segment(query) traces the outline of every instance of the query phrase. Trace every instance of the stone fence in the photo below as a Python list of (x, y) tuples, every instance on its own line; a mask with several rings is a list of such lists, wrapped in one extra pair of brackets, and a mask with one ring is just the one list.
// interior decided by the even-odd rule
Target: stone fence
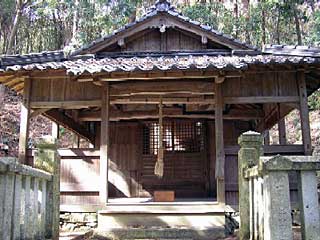
[(298, 178), (298, 192), (302, 239), (315, 240), (320, 240), (320, 211), (319, 207), (317, 186), (318, 182), (317, 178), (316, 171), (320, 169), (320, 157), (304, 156), (287, 156), (261, 157), (262, 153), (262, 136), (254, 132), (246, 132), (239, 139), (239, 143), (241, 147), (239, 153), (239, 200), (240, 222), (240, 240), (256, 239), (271, 240), (293, 240), (291, 209), (290, 203), (289, 172), (296, 171)]
[[(58, 161), (54, 161), (53, 172), (58, 174), (53, 174), (18, 163), (18, 159), (14, 158), (0, 158), (0, 240), (7, 240), (30, 239), (44, 239), (49, 238), (55, 240), (59, 238), (59, 187), (59, 168)], [(49, 156), (54, 160), (58, 159), (54, 145), (56, 144), (50, 144), (40, 150), (41, 159), (44, 155)]]

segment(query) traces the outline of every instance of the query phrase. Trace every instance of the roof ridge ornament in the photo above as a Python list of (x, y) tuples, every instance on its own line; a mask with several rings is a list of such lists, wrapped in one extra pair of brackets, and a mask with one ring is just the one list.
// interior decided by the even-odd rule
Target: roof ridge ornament
[(172, 5), (171, 7), (171, 3), (166, 0), (157, 0), (154, 6), (155, 6), (155, 10), (159, 11), (160, 12), (166, 12), (170, 10), (175, 10), (175, 9)]

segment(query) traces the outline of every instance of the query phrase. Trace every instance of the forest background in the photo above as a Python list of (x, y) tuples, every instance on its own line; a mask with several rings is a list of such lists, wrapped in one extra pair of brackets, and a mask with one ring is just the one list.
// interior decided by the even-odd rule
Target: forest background
[[(82, 46), (121, 27), (125, 24), (134, 21), (147, 11), (154, 1), (140, 0), (0, 0), (0, 54), (22, 54), (63, 49), (69, 52)], [(320, 1), (310, 0), (178, 0), (171, 0), (178, 10), (190, 18), (211, 26), (216, 29), (255, 46), (261, 49), (267, 44), (282, 44), (316, 46), (320, 46)], [(20, 104), (21, 97), (0, 85), (0, 150), (8, 147), (10, 155), (15, 155), (18, 141)], [(320, 102), (320, 95), (319, 91), (309, 97), (310, 116), (313, 145), (320, 145), (320, 118), (319, 114)], [(298, 113), (294, 111), (286, 117), (288, 143), (301, 143), (301, 133)], [(51, 122), (43, 117), (37, 117), (31, 122), (30, 145), (32, 145), (32, 139), (51, 132)], [(60, 142), (61, 146), (68, 147), (73, 146), (76, 136), (61, 127), (60, 131), (62, 138)], [(278, 143), (276, 125), (271, 132), (271, 142)], [(0, 155), (5, 153), (0, 151)]]

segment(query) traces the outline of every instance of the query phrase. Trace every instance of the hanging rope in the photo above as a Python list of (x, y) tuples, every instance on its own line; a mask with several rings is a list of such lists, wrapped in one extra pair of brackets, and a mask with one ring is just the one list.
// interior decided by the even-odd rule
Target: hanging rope
[(159, 106), (159, 145), (157, 157), (157, 160), (154, 171), (155, 175), (161, 178), (163, 177), (164, 163), (164, 157), (163, 138), (163, 108), (162, 97), (160, 97)]

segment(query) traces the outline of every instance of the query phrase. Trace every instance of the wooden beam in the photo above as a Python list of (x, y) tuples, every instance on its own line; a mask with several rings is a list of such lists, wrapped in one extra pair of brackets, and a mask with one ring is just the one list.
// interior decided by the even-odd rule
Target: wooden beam
[(297, 81), (299, 93), (300, 103), (300, 118), (301, 122), (302, 138), (304, 147), (305, 155), (312, 155), (311, 135), (310, 130), (310, 122), (309, 117), (308, 102), (307, 91), (306, 87), (305, 74), (303, 71), (298, 71), (297, 74)]
[[(85, 101), (37, 101), (31, 102), (31, 107), (34, 109), (42, 109), (40, 108), (48, 109), (48, 108), (52, 109), (56, 108), (67, 109), (77, 109), (95, 107), (101, 107), (101, 100), (89, 100)], [(206, 97), (200, 96), (202, 97), (163, 97), (163, 104), (212, 104), (214, 100), (212, 96), (210, 97)], [(159, 101), (159, 97), (110, 97), (110, 104), (151, 104), (156, 105)]]
[(14, 91), (18, 91), (24, 88), (24, 82), (21, 82), (11, 87)]
[(213, 83), (205, 80), (199, 81), (189, 80), (179, 81), (175, 80), (169, 81), (164, 80), (162, 81), (149, 81), (146, 83), (141, 81), (133, 82), (129, 82), (125, 81), (125, 82), (114, 83), (110, 85), (110, 96), (121, 96), (144, 95), (151, 95), (172, 94), (177, 94), (175, 93), (184, 94), (191, 94), (214, 95), (213, 91), (209, 90), (213, 88)]
[[(77, 109), (93, 107), (101, 107), (101, 100), (86, 100), (84, 101), (34, 101), (30, 103), (31, 108), (35, 109), (42, 108), (51, 109), (55, 108), (70, 109)], [(267, 103), (284, 103), (299, 102), (299, 96), (289, 96), (279, 97), (275, 96), (259, 97), (254, 97), (224, 97), (224, 104), (244, 104)], [(179, 97), (163, 96), (163, 104), (215, 104), (214, 96), (203, 95), (199, 95), (201, 96)], [(157, 96), (131, 96), (127, 97), (110, 97), (110, 104), (157, 104), (159, 97)]]
[(99, 195), (101, 204), (106, 204), (108, 200), (108, 172), (109, 166), (108, 168), (109, 162), (109, 120), (110, 114), (109, 116), (110, 108), (110, 87), (108, 82), (105, 82), (102, 89), (102, 98), (101, 103), (102, 101), (101, 110), (101, 125), (100, 148), (100, 188)]
[[(163, 104), (210, 104), (214, 103), (214, 101), (213, 96), (208, 96), (188, 97), (168, 97), (164, 96), (163, 99)], [(111, 104), (154, 104), (152, 105), (158, 104), (159, 100), (159, 97), (153, 96), (149, 97), (151, 96), (142, 97), (144, 96), (139, 97), (135, 97), (131, 96), (133, 97), (112, 97), (111, 100)]]
[(21, 82), (23, 82), (24, 79), (20, 77), (15, 77), (17, 76), (10, 78), (9, 78), (5, 81), (1, 83), (9, 87), (12, 87), (17, 84)]
[(44, 113), (49, 110), (51, 109), (41, 108), (43, 109), (37, 109), (33, 111), (30, 115), (30, 119), (31, 119), (40, 115)]
[(30, 103), (32, 109), (40, 109), (42, 108), (49, 109), (59, 108), (64, 109), (77, 109), (93, 107), (101, 106), (101, 100), (87, 100), (85, 101), (34, 101)]
[(71, 118), (67, 116), (61, 112), (55, 109), (52, 109), (48, 111), (43, 114), (51, 120), (54, 121), (73, 132), (80, 135), (87, 140), (91, 142), (95, 141), (94, 140), (94, 136), (92, 136), (90, 132), (82, 125), (75, 121)]
[[(147, 72), (149, 71), (135, 73), (133, 72), (120, 72), (104, 73), (104, 75), (101, 79), (101, 81), (106, 81), (113, 82), (131, 80), (143, 80), (150, 81), (157, 80), (184, 79), (205, 79), (219, 77), (219, 72), (214, 71), (201, 71), (197, 70), (199, 71), (183, 71), (167, 72), (163, 71), (151, 72)], [(241, 77), (241, 75), (238, 71), (234, 73), (229, 73), (229, 74), (224, 77), (227, 78)], [(79, 78), (78, 81), (81, 81), (81, 78)]]
[[(123, 111), (111, 109), (110, 112), (110, 116), (109, 120), (112, 121), (126, 120), (135, 119), (158, 119), (158, 111), (154, 110), (127, 111)], [(163, 117), (170, 118), (176, 118), (197, 119), (195, 118), (204, 119), (215, 119), (215, 114), (197, 114), (195, 111), (191, 114), (184, 114), (182, 108), (163, 108)], [(261, 119), (265, 116), (261, 110), (251, 110), (249, 109), (244, 111), (242, 110), (232, 110), (228, 113), (223, 115), (223, 119), (235, 120), (233, 119), (248, 120)], [(80, 112), (78, 118), (81, 121), (101, 121), (101, 111), (92, 112), (86, 111), (84, 112)]]
[(32, 86), (32, 82), (30, 78), (27, 77), (25, 80), (23, 102), (21, 103), (20, 124), (19, 143), (18, 158), (20, 163), (25, 164), (26, 162), (26, 156), (28, 144), (29, 128), (30, 108), (30, 99)]
[(224, 97), (224, 103), (227, 104), (244, 104), (249, 103), (247, 104), (260, 103), (292, 103), (299, 102), (299, 96), (251, 96), (249, 97)]
[(217, 181), (217, 201), (220, 203), (225, 203), (225, 184), (224, 179), (225, 175), (224, 171), (225, 163), (224, 140), (223, 132), (223, 111), (224, 107), (222, 89), (222, 84), (216, 83), (215, 84), (215, 129), (216, 157), (216, 170), (215, 174)]

